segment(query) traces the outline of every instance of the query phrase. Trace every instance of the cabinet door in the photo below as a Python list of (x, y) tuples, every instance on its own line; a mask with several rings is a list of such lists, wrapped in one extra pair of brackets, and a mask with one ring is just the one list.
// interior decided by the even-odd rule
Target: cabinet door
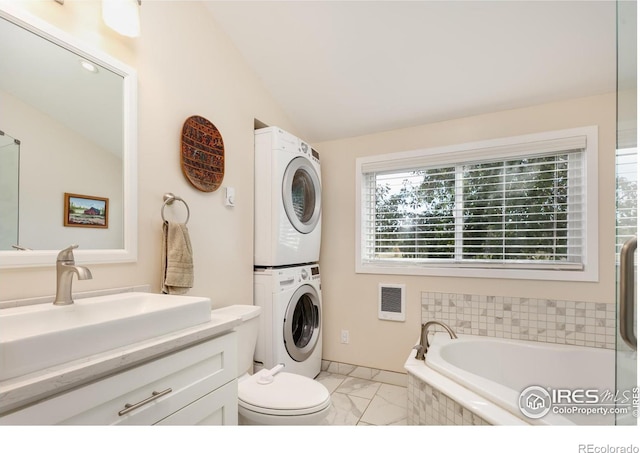
[(208, 394), (157, 423), (159, 425), (237, 425), (238, 421), (237, 390), (237, 380), (235, 380)]
[[(222, 336), (170, 354), (131, 369), (94, 382), (1, 417), (0, 425), (51, 425), (56, 424), (79, 425), (110, 425), (114, 424), (137, 425), (152, 425), (231, 381), (235, 381), (237, 372), (236, 359), (236, 332), (231, 332)], [(137, 407), (128, 409), (132, 405)]]

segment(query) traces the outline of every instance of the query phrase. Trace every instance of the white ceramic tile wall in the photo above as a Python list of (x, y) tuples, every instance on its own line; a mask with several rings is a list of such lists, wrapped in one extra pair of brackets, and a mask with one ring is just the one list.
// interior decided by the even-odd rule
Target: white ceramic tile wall
[(615, 325), (615, 304), (569, 301), (516, 297), (509, 297), (429, 292), (421, 292), (422, 310), (422, 321), (439, 320), (448, 324), (456, 333), (555, 343), (602, 348), (615, 349), (616, 332)]

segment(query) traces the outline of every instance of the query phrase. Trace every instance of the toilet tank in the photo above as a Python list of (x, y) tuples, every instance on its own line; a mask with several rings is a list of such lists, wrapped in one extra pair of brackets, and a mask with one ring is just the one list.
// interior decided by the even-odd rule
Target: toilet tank
[(236, 317), (242, 319), (242, 323), (234, 329), (237, 333), (238, 357), (238, 365), (237, 376), (239, 377), (246, 373), (253, 374), (253, 360), (255, 348), (257, 342), (259, 325), (259, 316), (261, 312), (261, 307), (252, 305), (232, 305), (222, 308), (213, 310), (212, 315), (219, 315)]

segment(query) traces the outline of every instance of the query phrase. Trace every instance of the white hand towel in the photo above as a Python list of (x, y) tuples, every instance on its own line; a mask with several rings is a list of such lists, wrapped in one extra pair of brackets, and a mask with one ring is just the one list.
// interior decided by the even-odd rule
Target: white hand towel
[(192, 248), (188, 230), (185, 224), (164, 221), (163, 225), (162, 268), (163, 277), (162, 290), (163, 294), (186, 294), (193, 285), (194, 278), (193, 271), (193, 263)]

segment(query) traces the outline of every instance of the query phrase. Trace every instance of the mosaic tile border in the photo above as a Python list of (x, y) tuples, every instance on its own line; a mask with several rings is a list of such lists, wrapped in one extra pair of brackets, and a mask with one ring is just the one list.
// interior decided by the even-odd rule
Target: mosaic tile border
[(481, 425), (492, 425), (473, 412), (453, 400), (441, 392), (435, 389), (425, 382), (414, 376), (408, 372), (407, 401), (407, 425), (452, 425), (456, 426)]
[(615, 349), (616, 337), (616, 321), (615, 304), (514, 297), (431, 292), (421, 292), (422, 321), (439, 320), (448, 324), (457, 333), (582, 346), (611, 349)]

